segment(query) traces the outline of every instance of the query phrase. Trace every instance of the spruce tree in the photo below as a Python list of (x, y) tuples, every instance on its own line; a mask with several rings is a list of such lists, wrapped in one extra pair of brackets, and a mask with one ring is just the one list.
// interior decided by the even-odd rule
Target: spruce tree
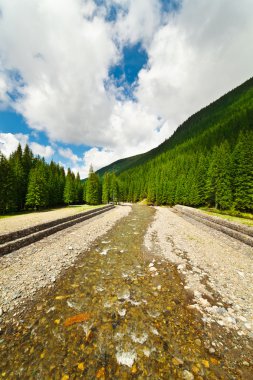
[(93, 167), (91, 165), (89, 172), (89, 176), (86, 185), (86, 200), (87, 204), (93, 205), (97, 205), (101, 203), (101, 198), (100, 181), (98, 175), (93, 171)]
[(70, 169), (69, 167), (67, 173), (67, 174), (65, 182), (64, 195), (64, 202), (69, 205), (70, 204), (74, 203), (76, 198), (75, 189), (75, 178), (73, 174)]
[(253, 132), (247, 132), (245, 133), (241, 133), (239, 137), (238, 142), (233, 153), (233, 157), (234, 193), (234, 204), (235, 208), (245, 211), (253, 211)]
[(46, 176), (46, 166), (43, 160), (38, 160), (35, 167), (30, 171), (29, 177), (28, 190), (26, 198), (26, 204), (28, 207), (32, 207), (36, 210), (42, 207), (48, 206), (48, 184)]
[(110, 199), (110, 177), (109, 173), (106, 172), (104, 176), (103, 175), (102, 192), (102, 203), (105, 204), (109, 203)]

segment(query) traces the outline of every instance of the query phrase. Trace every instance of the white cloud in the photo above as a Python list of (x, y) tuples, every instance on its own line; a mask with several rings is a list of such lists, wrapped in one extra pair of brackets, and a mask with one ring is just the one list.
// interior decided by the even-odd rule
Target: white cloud
[(4, 156), (9, 157), (11, 153), (13, 153), (17, 148), (20, 143), (23, 149), (28, 142), (28, 135), (21, 134), (4, 133), (0, 133), (0, 150)]
[(37, 155), (41, 156), (45, 158), (49, 158), (53, 156), (54, 152), (54, 151), (51, 146), (45, 146), (35, 142), (31, 142), (29, 145), (35, 155)]
[(8, 133), (0, 133), (0, 151), (7, 157), (16, 150), (19, 144), (20, 144), (23, 149), (27, 143), (32, 150), (35, 155), (39, 155), (46, 158), (51, 158), (54, 153), (54, 151), (51, 146), (46, 146), (39, 144), (35, 142), (29, 142), (29, 136), (25, 134), (20, 133), (16, 134)]
[(151, 40), (161, 21), (161, 6), (159, 1), (155, 0), (137, 0), (128, 0), (124, 1), (108, 1), (111, 3), (121, 5), (126, 12), (122, 12), (118, 18), (115, 27), (116, 34), (121, 44), (128, 43), (132, 44), (137, 42), (141, 40), (144, 45), (148, 45)]
[(81, 160), (78, 156), (74, 154), (70, 148), (59, 148), (58, 151), (61, 156), (70, 160), (74, 163), (76, 163)]
[(234, 0), (215, 0), (209, 1), (197, 0), (193, 2), (189, 0), (184, 0), (181, 11), (173, 17), (169, 16), (167, 24), (160, 28), (155, 35), (149, 50), (149, 68), (141, 71), (139, 77), (139, 87), (137, 93), (138, 101), (147, 107), (150, 111), (163, 116), (174, 129), (189, 116), (252, 76), (253, 58), (253, 50), (248, 48), (253, 38), (253, 25), (252, 21), (253, 5), (252, 0), (243, 0), (239, 2)]
[[(96, 17), (89, 21), (82, 16), (83, 6), (81, 0), (44, 0), (37, 2), (26, 0), (22, 3), (18, 0), (2, 0), (2, 17), (0, 25), (0, 51), (5, 58), (4, 65), (5, 69), (11, 70), (18, 69), (26, 85), (19, 88), (21, 96), (14, 106), (25, 118), (31, 128), (45, 131), (50, 139), (66, 142), (93, 144), (102, 143), (104, 130), (108, 124), (112, 106), (110, 98), (104, 88), (104, 81), (107, 77), (108, 68), (118, 57), (116, 48), (112, 40), (111, 29), (107, 23), (100, 18)], [(15, 29), (9, 26), (15, 24)]]
[[(55, 142), (90, 145), (94, 148), (86, 152), (83, 161), (70, 150), (61, 149), (61, 155), (73, 161), (76, 170), (86, 174), (91, 162), (96, 169), (118, 159), (140, 153), (156, 146), (171, 134), (179, 124), (194, 112), (252, 76), (253, 54), (250, 44), (253, 39), (253, 0), (194, 0), (183, 0), (180, 12), (169, 15), (166, 21), (161, 17), (159, 0), (105, 0), (105, 6), (115, 5), (121, 8), (118, 20), (111, 24), (105, 21), (105, 7), (98, 7), (93, 0), (42, 0), (38, 2), (31, 0), (0, 0), (2, 14), (0, 22), (0, 102), (2, 106), (12, 105), (24, 116), (32, 130), (46, 132), (53, 147)], [(135, 43), (139, 41), (143, 42), (149, 57), (148, 67), (142, 70), (137, 81), (136, 102), (128, 100), (117, 101), (113, 87), (105, 90), (104, 81), (108, 79), (108, 68), (120, 59), (120, 50), (125, 43)], [(15, 89), (22, 95), (14, 104), (8, 94)], [(16, 69), (25, 83), (19, 86), (17, 77), (8, 74)], [(41, 148), (45, 154), (50, 156), (52, 147)]]

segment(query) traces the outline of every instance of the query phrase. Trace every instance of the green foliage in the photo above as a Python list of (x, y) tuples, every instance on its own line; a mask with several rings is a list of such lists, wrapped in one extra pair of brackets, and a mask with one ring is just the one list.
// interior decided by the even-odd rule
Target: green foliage
[(100, 182), (99, 177), (96, 173), (94, 173), (92, 166), (90, 168), (89, 175), (88, 179), (86, 183), (86, 200), (87, 204), (92, 205), (97, 205), (101, 203), (101, 186)]
[[(122, 170), (118, 167), (118, 178), (119, 190), (122, 200), (134, 202), (147, 198), (148, 204), (166, 204), (173, 205), (177, 203), (196, 207), (205, 206), (215, 207), (221, 210), (232, 208), (239, 210), (253, 212), (253, 206), (253, 78), (194, 115), (179, 127), (172, 137), (155, 149), (143, 155), (131, 159), (127, 170)], [(124, 161), (124, 166), (127, 167), (127, 161)]]
[(45, 160), (39, 157), (34, 158), (33, 154), (27, 144), (23, 152), (20, 144), (16, 151), (12, 153), (9, 160), (0, 153), (0, 214), (11, 212), (21, 211), (27, 208), (39, 209), (38, 208), (59, 206), (65, 204), (74, 203), (78, 204), (83, 203), (83, 185), (77, 172), (76, 176), (69, 170), (66, 181), (64, 168), (52, 161), (49, 165)]
[(71, 171), (69, 167), (68, 170), (65, 183), (64, 192), (64, 202), (69, 205), (75, 203), (76, 194), (75, 193), (75, 175)]
[(239, 137), (238, 142), (233, 153), (233, 164), (234, 186), (234, 208), (244, 211), (251, 210), (253, 209), (253, 132), (251, 131), (246, 133), (241, 133)]
[(26, 198), (26, 206), (32, 207), (36, 210), (39, 208), (48, 206), (48, 186), (47, 181), (46, 166), (43, 161), (37, 161), (36, 166), (30, 171), (29, 178), (28, 190)]

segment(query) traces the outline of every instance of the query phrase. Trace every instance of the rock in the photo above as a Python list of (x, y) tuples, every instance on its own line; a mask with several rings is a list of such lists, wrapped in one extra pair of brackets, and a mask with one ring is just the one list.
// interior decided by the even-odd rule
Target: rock
[(70, 246), (69, 245), (68, 250), (73, 250), (73, 248), (74, 247)]
[(209, 351), (211, 354), (215, 353), (215, 349), (211, 347), (209, 350)]
[(74, 324), (88, 321), (91, 317), (91, 314), (89, 313), (81, 313), (83, 314), (79, 314), (72, 317), (67, 318), (64, 323), (65, 328), (66, 327), (70, 326)]
[(249, 363), (247, 361), (243, 361), (243, 363), (241, 363), (245, 366), (249, 366)]
[(239, 316), (238, 319), (239, 320), (243, 322), (247, 322), (247, 319), (245, 317), (241, 316)]
[(216, 312), (221, 315), (223, 315), (228, 311), (223, 307), (217, 307)]
[(202, 360), (202, 364), (203, 364), (205, 368), (209, 368), (209, 362), (206, 360)]
[(194, 375), (190, 372), (186, 370), (184, 370), (183, 373), (183, 379), (186, 380), (194, 380)]
[(196, 339), (195, 342), (196, 345), (200, 347), (201, 345), (201, 340), (200, 339)]
[(80, 371), (84, 371), (85, 367), (83, 362), (79, 363), (78, 364), (78, 368)]
[(176, 366), (181, 366), (185, 363), (179, 358), (175, 357), (172, 359), (172, 363)]

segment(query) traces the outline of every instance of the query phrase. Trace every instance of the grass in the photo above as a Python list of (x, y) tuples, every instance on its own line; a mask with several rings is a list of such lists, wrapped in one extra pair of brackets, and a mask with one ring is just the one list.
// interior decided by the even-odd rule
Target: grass
[(230, 221), (239, 223), (244, 224), (248, 226), (253, 227), (253, 214), (247, 213), (243, 213), (238, 211), (228, 210), (221, 211), (221, 210), (205, 208), (201, 208), (202, 212), (203, 211), (209, 215), (213, 216), (217, 216), (223, 219)]
[(69, 206), (56, 208), (48, 209), (41, 209), (36, 211), (32, 210), (30, 210), (19, 212), (2, 215), (0, 215), (0, 220), (6, 218), (14, 217), (15, 216), (31, 214), (36, 213), (41, 213), (59, 210), (70, 209), (75, 209), (76, 213), (80, 213), (84, 211), (87, 211), (92, 209), (99, 208), (106, 205), (98, 205), (94, 206), (86, 205), (71, 205)]

